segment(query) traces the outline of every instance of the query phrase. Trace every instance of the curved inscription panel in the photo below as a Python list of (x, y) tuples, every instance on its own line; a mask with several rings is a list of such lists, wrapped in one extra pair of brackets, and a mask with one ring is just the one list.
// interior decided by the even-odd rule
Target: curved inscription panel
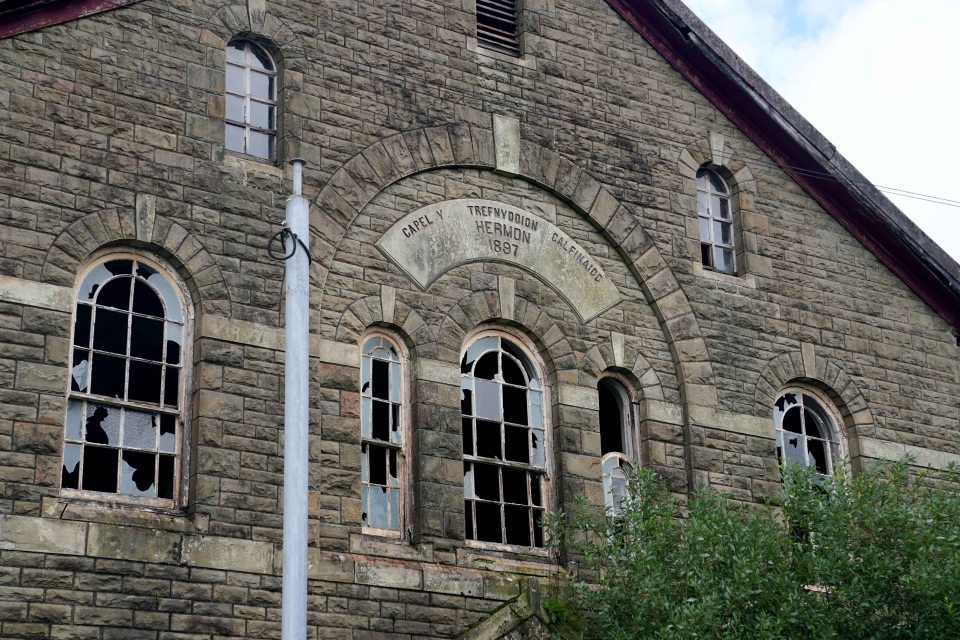
[(621, 296), (598, 263), (576, 242), (554, 224), (526, 211), (499, 202), (473, 199), (457, 199), (422, 207), (405, 216), (386, 231), (377, 243), (378, 248), (423, 289), (452, 268), (469, 262), (494, 260), (514, 264), (539, 277), (567, 300), (583, 322), (587, 322), (620, 302)]

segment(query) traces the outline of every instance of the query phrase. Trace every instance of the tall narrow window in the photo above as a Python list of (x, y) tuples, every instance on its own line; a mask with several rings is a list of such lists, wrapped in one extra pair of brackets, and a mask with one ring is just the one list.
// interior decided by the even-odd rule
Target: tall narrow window
[(540, 376), (525, 353), (515, 344), (504, 337), (488, 335), (475, 340), (466, 348), (461, 365), (461, 396), (466, 534), (466, 539), (528, 547), (544, 547), (542, 521), (545, 502), (545, 435), (543, 411), (543, 390)]
[(185, 335), (187, 318), (183, 301), (170, 277), (157, 265), (140, 257), (118, 256), (97, 262), (85, 275), (77, 293), (74, 324), (72, 366), (66, 419), (61, 489), (132, 496), (165, 504), (177, 502), (183, 442), (184, 406), (184, 369), (190, 361)]
[(519, 56), (518, 0), (476, 0), (477, 22), (477, 35), (479, 45), (488, 49), (514, 56)]
[(840, 449), (835, 422), (830, 413), (820, 401), (810, 393), (800, 389), (792, 389), (782, 393), (775, 403), (773, 413), (775, 425), (778, 460), (782, 464), (796, 464), (813, 467), (821, 474), (829, 475), (833, 473), (835, 463), (839, 458)]
[(697, 174), (697, 200), (701, 247), (701, 258), (704, 265), (723, 272), (732, 273), (736, 271), (734, 232), (729, 188), (722, 178), (714, 172), (707, 169), (700, 169)]
[(602, 462), (601, 467), (605, 504), (608, 511), (616, 516), (620, 511), (621, 503), (626, 495), (628, 475), (634, 470), (630, 457), (633, 453), (633, 413), (629, 393), (622, 383), (611, 377), (604, 377), (598, 383), (600, 429)]
[(263, 48), (248, 40), (232, 40), (227, 48), (225, 123), (225, 145), (227, 149), (266, 159), (275, 159), (277, 92), (277, 71), (273, 60)]
[(376, 335), (368, 338), (363, 344), (361, 359), (361, 504), (363, 527), (396, 535), (403, 531), (404, 487), (405, 470), (403, 414), (404, 401), (403, 362), (399, 350), (391, 340), (384, 336)]

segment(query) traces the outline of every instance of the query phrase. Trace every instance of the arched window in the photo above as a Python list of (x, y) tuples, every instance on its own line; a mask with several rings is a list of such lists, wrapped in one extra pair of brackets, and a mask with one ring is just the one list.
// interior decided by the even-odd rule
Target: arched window
[(225, 121), (225, 147), (230, 150), (266, 159), (274, 159), (277, 128), (277, 68), (269, 54), (260, 46), (246, 39), (234, 39), (227, 46)]
[(829, 475), (833, 473), (836, 461), (840, 459), (840, 447), (835, 420), (822, 401), (809, 391), (801, 389), (790, 389), (781, 393), (774, 405), (773, 414), (775, 425), (778, 460), (782, 465), (791, 464), (813, 467), (821, 474)]
[(498, 335), (486, 335), (473, 340), (465, 350), (461, 365), (461, 402), (464, 461), (464, 479), (466, 539), (529, 547), (543, 547), (542, 519), (545, 503), (545, 435), (543, 400), (544, 392), (540, 376), (529, 357), (515, 342)]
[(361, 503), (363, 527), (391, 534), (402, 534), (404, 523), (405, 447), (404, 410), (405, 403), (403, 361), (400, 350), (389, 337), (377, 334), (369, 337), (364, 341), (361, 356)]
[(87, 269), (77, 292), (74, 321), (72, 366), (66, 419), (61, 487), (64, 491), (95, 492), (132, 496), (161, 504), (178, 503), (185, 413), (185, 367), (191, 363), (186, 335), (189, 330), (189, 319), (182, 295), (169, 274), (157, 264), (140, 256), (118, 255), (99, 260)]
[(630, 395), (624, 384), (612, 375), (599, 379), (598, 386), (601, 451), (602, 458), (601, 471), (606, 509), (614, 515), (620, 512), (620, 504), (626, 495), (628, 475), (634, 470), (631, 457), (635, 455), (633, 410)]
[(698, 170), (696, 181), (702, 264), (722, 272), (732, 273), (736, 272), (735, 257), (736, 252), (734, 237), (733, 215), (731, 207), (730, 190), (724, 180), (715, 172), (705, 168)]

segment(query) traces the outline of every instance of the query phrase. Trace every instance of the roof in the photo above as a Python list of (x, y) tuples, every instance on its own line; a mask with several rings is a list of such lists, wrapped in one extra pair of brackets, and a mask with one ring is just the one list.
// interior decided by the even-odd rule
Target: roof
[[(838, 153), (834, 146), (762, 79), (679, 0), (606, 0), (608, 4), (753, 142), (788, 173), (820, 205), (956, 330), (960, 332), (960, 266)], [(0, 0), (0, 38), (6, 37), (132, 4), (142, 0)]]

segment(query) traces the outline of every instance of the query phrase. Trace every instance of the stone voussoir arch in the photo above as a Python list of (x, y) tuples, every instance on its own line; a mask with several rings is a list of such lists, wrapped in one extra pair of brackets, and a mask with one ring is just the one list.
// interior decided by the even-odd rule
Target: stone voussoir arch
[(270, 12), (268, 4), (254, 0), (247, 0), (247, 2), (230, 2), (217, 8), (208, 24), (209, 29), (224, 41), (224, 47), (233, 37), (240, 36), (264, 42), (287, 68), (297, 70), (306, 60), (306, 50), (300, 37), (279, 17)]
[(607, 371), (627, 371), (637, 382), (637, 392), (642, 400), (664, 400), (665, 396), (660, 378), (656, 371), (642, 354), (637, 346), (636, 340), (628, 336), (623, 336), (622, 353), (618, 354), (612, 341), (606, 341), (589, 349), (581, 360), (579, 374), (580, 386), (596, 387), (602, 374)]
[[(587, 219), (614, 245), (637, 279), (662, 326), (676, 363), (683, 396), (687, 402), (716, 409), (718, 401), (713, 370), (701, 330), (686, 295), (652, 239), (639, 223), (639, 216), (615, 197), (598, 181), (559, 153), (526, 140), (521, 140), (519, 169), (515, 175), (551, 192)], [(483, 127), (462, 123), (421, 128), (394, 135), (368, 146), (335, 171), (315, 200), (316, 209), (323, 214), (311, 220), (312, 252), (321, 257), (313, 270), (322, 297), (326, 278), (337, 247), (355, 218), (378, 193), (397, 180), (428, 170), (454, 166), (497, 170), (493, 130)]]
[(684, 208), (683, 213), (696, 214), (696, 175), (701, 167), (709, 167), (721, 169), (725, 178), (732, 182), (733, 196), (740, 199), (736, 207), (738, 211), (754, 212), (757, 195), (757, 183), (749, 166), (741, 157), (739, 153), (721, 133), (711, 133), (684, 147), (679, 156), (677, 167), (679, 175), (683, 178), (682, 194), (693, 198), (692, 205)]
[(346, 307), (340, 315), (336, 329), (336, 341), (343, 343), (357, 343), (364, 332), (376, 326), (395, 328), (409, 342), (418, 357), (435, 357), (436, 338), (430, 326), (417, 311), (401, 301), (394, 301), (392, 316), (385, 318), (382, 297), (371, 295), (355, 300)]
[(229, 312), (230, 300), (229, 291), (222, 272), (213, 257), (200, 242), (184, 227), (164, 216), (155, 214), (145, 199), (138, 199), (138, 207), (103, 209), (77, 219), (60, 232), (46, 253), (42, 269), (44, 282), (70, 287), (74, 286), (77, 272), (93, 252), (105, 247), (138, 247), (152, 250), (172, 263), (187, 283), (195, 303), (205, 312)]
[(872, 414), (866, 401), (853, 379), (836, 362), (818, 355), (805, 359), (799, 350), (781, 354), (771, 359), (758, 377), (755, 387), (754, 404), (756, 415), (768, 417), (779, 392), (789, 384), (798, 382), (821, 388), (833, 397), (848, 429), (855, 427), (861, 428), (874, 424)]

